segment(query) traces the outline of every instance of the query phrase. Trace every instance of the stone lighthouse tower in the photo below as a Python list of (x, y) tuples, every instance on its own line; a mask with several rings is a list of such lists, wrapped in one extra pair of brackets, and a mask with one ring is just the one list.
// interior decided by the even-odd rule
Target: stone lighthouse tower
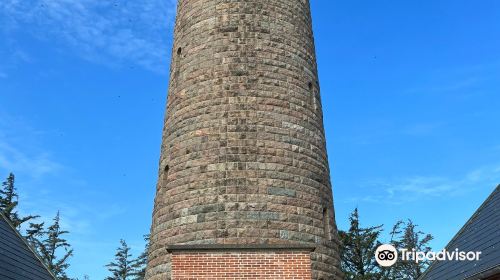
[(178, 0), (166, 117), (164, 125), (159, 172), (151, 232), (151, 243), (146, 280), (182, 279), (340, 279), (337, 232), (334, 217), (333, 203), (325, 141), (310, 10), (308, 0)]

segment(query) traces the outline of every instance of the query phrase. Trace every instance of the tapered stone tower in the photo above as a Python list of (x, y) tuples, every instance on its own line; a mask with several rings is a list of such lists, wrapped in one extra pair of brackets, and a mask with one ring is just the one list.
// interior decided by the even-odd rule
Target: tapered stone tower
[(147, 280), (188, 279), (340, 279), (337, 232), (334, 217), (333, 202), (323, 124), (309, 2), (305, 0), (179, 0), (175, 27), (166, 118), (164, 126), (158, 182), (154, 208), (147, 276)]

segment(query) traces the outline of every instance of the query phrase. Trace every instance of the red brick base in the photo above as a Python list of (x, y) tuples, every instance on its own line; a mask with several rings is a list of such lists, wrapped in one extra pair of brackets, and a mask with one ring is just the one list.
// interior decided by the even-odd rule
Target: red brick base
[(172, 254), (172, 280), (196, 280), (200, 279), (207, 280), (259, 280), (263, 279), (284, 280), (311, 280), (311, 265), (310, 252), (293, 251), (295, 252), (202, 252), (198, 253), (192, 252), (180, 252)]

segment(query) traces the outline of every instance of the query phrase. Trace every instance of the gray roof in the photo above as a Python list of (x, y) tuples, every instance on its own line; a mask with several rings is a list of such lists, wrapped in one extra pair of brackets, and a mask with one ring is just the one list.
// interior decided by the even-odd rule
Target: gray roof
[(452, 251), (457, 248), (461, 251), (482, 251), (479, 261), (436, 261), (431, 265), (420, 279), (430, 280), (437, 279), (446, 279), (450, 280), (459, 279), (484, 279), (492, 275), (497, 275), (500, 271), (500, 184), (472, 216), (446, 247), (447, 251)]
[(4, 215), (0, 212), (0, 279), (5, 280), (9, 279), (18, 280), (53, 280), (55, 279), (34, 251), (27, 242), (12, 225)]

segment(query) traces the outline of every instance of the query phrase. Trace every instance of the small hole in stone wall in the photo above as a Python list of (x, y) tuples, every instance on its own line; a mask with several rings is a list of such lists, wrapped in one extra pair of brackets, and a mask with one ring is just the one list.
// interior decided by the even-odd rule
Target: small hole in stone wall
[(180, 46), (177, 50), (177, 54), (179, 57), (182, 53), (182, 49)]
[(325, 239), (327, 240), (331, 240), (330, 220), (330, 215), (329, 215), (327, 207), (324, 207), (323, 210), (323, 215), (324, 231)]
[(314, 83), (310, 82), (308, 84), (308, 89), (311, 90), (313, 89), (313, 84)]
[(164, 171), (163, 178), (165, 182), (168, 178), (169, 172), (169, 165), (166, 165), (164, 169)]
[(164, 172), (161, 177), (160, 175), (161, 181), (158, 182), (157, 187), (157, 191), (161, 188), (166, 186), (169, 171), (169, 167), (167, 164), (164, 168)]

